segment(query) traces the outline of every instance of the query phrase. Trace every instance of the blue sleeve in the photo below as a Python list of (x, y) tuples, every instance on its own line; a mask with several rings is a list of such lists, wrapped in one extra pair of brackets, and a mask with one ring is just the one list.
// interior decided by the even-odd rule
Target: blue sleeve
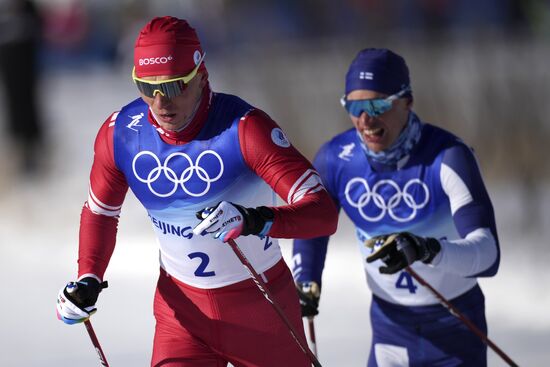
[(320, 149), (317, 153), (314, 159), (313, 164), (314, 167), (318, 172), (328, 193), (329, 193), (336, 205), (338, 210), (340, 209), (340, 205), (338, 199), (338, 192), (335, 171), (335, 165), (333, 159), (335, 155), (330, 153), (330, 142), (326, 142)]
[(469, 148), (463, 145), (457, 145), (446, 150), (442, 163), (451, 168), (463, 181), (472, 196), (472, 201), (467, 204), (462, 206), (454, 213), (453, 218), (458, 233), (463, 238), (469, 233), (478, 228), (489, 228), (495, 239), (497, 250), (497, 257), (492, 265), (484, 271), (474, 275), (474, 277), (492, 276), (496, 274), (500, 261), (500, 252), (493, 206), (480, 173), (477, 162), (473, 153)]
[(322, 282), (322, 275), (329, 241), (329, 237), (317, 237), (319, 238), (307, 239), (298, 239), (293, 241), (293, 267), (292, 272), (296, 282), (315, 281), (321, 286)]
[[(292, 271), (295, 281), (299, 282), (310, 281), (316, 281), (321, 287), (322, 281), (322, 276), (329, 240), (329, 236), (310, 239), (298, 239), (293, 241), (293, 258)], [(331, 174), (334, 170), (330, 166), (329, 142), (321, 147), (314, 160), (313, 164), (320, 176), (328, 192), (333, 199), (338, 209), (340, 209), (335, 183)]]

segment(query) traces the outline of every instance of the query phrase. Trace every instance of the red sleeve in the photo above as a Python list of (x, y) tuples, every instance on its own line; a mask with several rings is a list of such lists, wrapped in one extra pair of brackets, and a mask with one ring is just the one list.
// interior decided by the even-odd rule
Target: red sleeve
[(118, 113), (114, 113), (101, 127), (96, 138), (94, 149), (94, 159), (90, 175), (90, 183), (88, 199), (82, 210), (80, 223), (78, 271), (79, 278), (85, 274), (93, 274), (102, 279), (115, 247), (118, 218), (128, 187), (126, 180), (122, 172), (115, 166), (113, 150), (113, 140), (114, 122)]
[(334, 203), (322, 184), (320, 177), (311, 164), (301, 153), (290, 144), (282, 131), (274, 121), (266, 114), (259, 110), (255, 110), (243, 117), (239, 124), (239, 138), (242, 152), (246, 163), (256, 174), (265, 180), (282, 199), (286, 201), (287, 205), (272, 208), (275, 216), (269, 235), (276, 238), (311, 238), (331, 235), (336, 231), (338, 214)]

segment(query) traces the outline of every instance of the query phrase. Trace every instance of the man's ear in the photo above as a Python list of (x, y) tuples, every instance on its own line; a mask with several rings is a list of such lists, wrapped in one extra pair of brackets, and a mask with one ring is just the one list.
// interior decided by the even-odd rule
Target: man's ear
[(205, 87), (208, 81), (208, 77), (207, 73), (200, 71), (202, 72), (198, 72), (198, 75), (197, 75), (200, 79), (199, 85), (201, 90)]

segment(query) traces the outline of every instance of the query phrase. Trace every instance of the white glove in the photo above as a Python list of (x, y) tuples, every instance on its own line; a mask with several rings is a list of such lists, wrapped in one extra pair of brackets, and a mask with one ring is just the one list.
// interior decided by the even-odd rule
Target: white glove
[(59, 291), (56, 304), (57, 318), (67, 324), (73, 324), (82, 322), (88, 320), (91, 315), (97, 311), (95, 306), (98, 296), (102, 289), (107, 287), (107, 282), (100, 282), (96, 279), (92, 277), (86, 277), (77, 282), (70, 282)]
[(193, 234), (198, 235), (205, 232), (212, 234), (214, 238), (219, 239), (225, 243), (230, 239), (234, 239), (242, 235), (257, 235), (262, 238), (268, 233), (273, 221), (274, 214), (268, 207), (246, 208), (226, 201), (222, 201), (213, 207), (208, 207), (201, 210), (196, 213), (197, 218), (202, 221), (193, 229)]

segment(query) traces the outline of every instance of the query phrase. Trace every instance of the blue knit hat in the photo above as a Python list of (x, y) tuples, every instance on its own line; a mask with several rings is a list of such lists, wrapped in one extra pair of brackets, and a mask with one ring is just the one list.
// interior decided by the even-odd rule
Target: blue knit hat
[[(370, 90), (389, 95), (395, 94), (410, 85), (409, 71), (405, 61), (402, 57), (387, 49), (368, 48), (360, 51), (352, 62), (346, 75), (345, 95), (349, 94), (351, 91), (361, 89)], [(413, 94), (410, 92), (404, 95), (409, 97)]]

